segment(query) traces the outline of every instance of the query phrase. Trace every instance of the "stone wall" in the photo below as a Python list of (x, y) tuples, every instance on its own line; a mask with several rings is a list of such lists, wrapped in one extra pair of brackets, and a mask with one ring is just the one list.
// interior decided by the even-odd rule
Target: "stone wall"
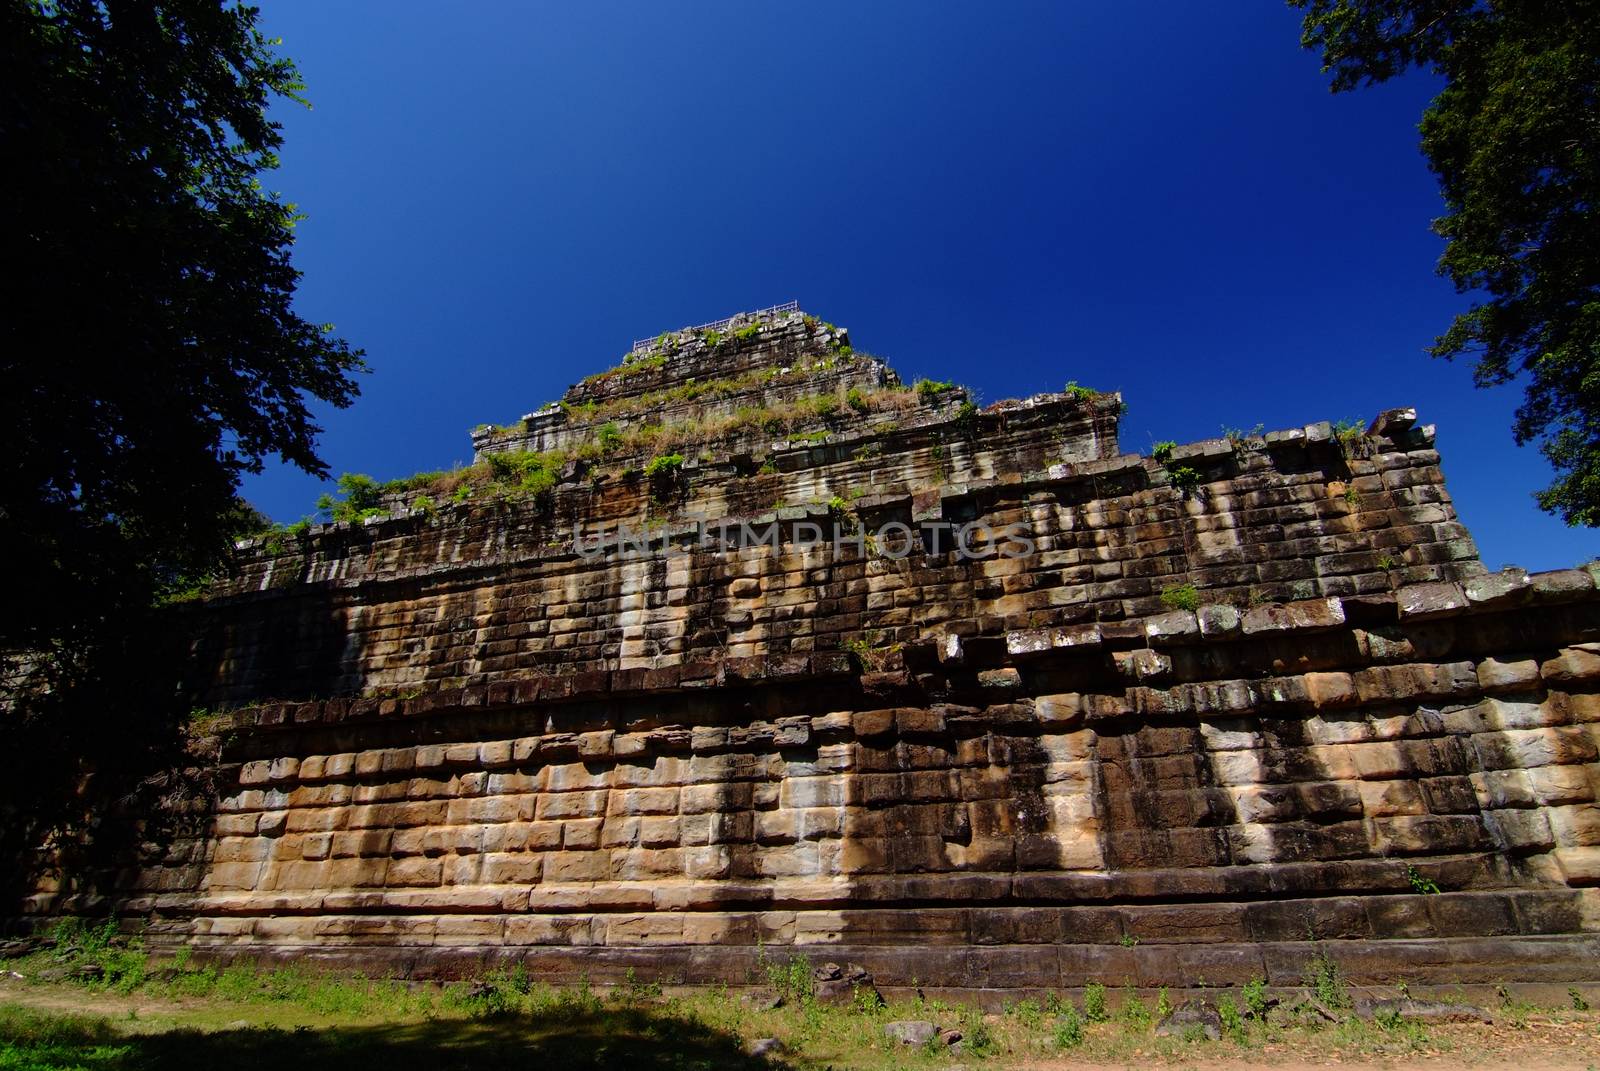
[[(1115, 452), (1118, 397), (1076, 391), (975, 409), (934, 390), (901, 405), (899, 420), (841, 412), (815, 442), (778, 441), (687, 468), (669, 493), (575, 468), (547, 498), (320, 527), (289, 547), (252, 546), (242, 574), (186, 613), (196, 639), (184, 686), (224, 715), (212, 744), (221, 794), (201, 827), (130, 866), (114, 906), (155, 936), (216, 952), (327, 957), (423, 974), (512, 957), (555, 977), (618, 978), (627, 968), (687, 980), (746, 980), (764, 946), (861, 961), (884, 983), (1005, 987), (1295, 980), (1318, 939), (1358, 978), (1592, 980), (1600, 880), (1600, 597), (1595, 570), (1486, 574), (1444, 491), (1431, 431), (1395, 409), (1358, 435), (1321, 425), (1174, 448), (1159, 460)], [(678, 381), (796, 364), (795, 332), (844, 337), (798, 316), (762, 333), (650, 367), (651, 391)], [(1025, 533), (1035, 552), (1015, 558), (981, 537), (966, 555), (931, 534), (975, 523)], [(57, 875), (28, 906), (39, 916), (93, 907), (71, 875)], [(585, 557), (582, 542), (623, 521), (645, 526), (651, 544)], [(905, 557), (852, 533), (896, 521), (920, 533)], [(777, 545), (725, 546), (716, 532), (736, 521), (777, 528)], [(479, 438), (479, 450), (524, 448), (526, 440)]]

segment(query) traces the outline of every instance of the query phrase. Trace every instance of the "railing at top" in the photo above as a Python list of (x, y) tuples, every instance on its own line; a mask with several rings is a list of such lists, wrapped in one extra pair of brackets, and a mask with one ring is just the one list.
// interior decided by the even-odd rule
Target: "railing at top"
[[(796, 299), (784, 303), (750, 313), (741, 313), (717, 321), (682, 329), (677, 332), (666, 332), (671, 335), (683, 332), (697, 332), (711, 330), (719, 331), (727, 327), (736, 319), (747, 316), (754, 317), (799, 310)], [(660, 336), (638, 340), (633, 343), (631, 352), (637, 353), (648, 349), (656, 343)]]

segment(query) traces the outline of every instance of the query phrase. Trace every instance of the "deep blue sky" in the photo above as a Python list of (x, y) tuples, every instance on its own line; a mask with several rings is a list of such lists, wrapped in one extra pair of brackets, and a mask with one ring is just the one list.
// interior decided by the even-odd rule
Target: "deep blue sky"
[[(1422, 77), (1336, 98), (1298, 40), (1298, 14), (1277, 3), (978, 4), (734, 2), (442, 5), (266, 0), (264, 23), (300, 65), (314, 109), (279, 106), (288, 142), (272, 185), (306, 212), (295, 261), (305, 273), (299, 308), (367, 350), (372, 371), (354, 408), (325, 415), (324, 455), (334, 468), (389, 478), (470, 460), (469, 427), (514, 419), (619, 358), (634, 338), (786, 300), (849, 328), (857, 348), (885, 356), (905, 376), (961, 380), (989, 401), (1077, 382), (1125, 392), (1124, 450), (1215, 436), (1222, 426), (1279, 428), (1410, 404), (1437, 426), (1449, 487), (1489, 566), (1561, 567), (1593, 556), (1600, 540), (1537, 511), (1529, 494), (1548, 480), (1542, 457), (1513, 444), (1508, 427), (1520, 389), (1476, 391), (1468, 367), (1431, 360), (1422, 350), (1464, 303), (1433, 270), (1441, 245), (1427, 227), (1441, 204), (1417, 145), (1416, 122), (1434, 87)], [(246, 496), (281, 521), (309, 513), (321, 486), (281, 467), (246, 483)]]

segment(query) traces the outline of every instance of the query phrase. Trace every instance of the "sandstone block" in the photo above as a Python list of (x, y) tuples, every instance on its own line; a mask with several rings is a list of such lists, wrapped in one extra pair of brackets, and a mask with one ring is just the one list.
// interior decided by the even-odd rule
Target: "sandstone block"
[(603, 850), (591, 851), (565, 851), (549, 855), (545, 861), (543, 871), (543, 881), (549, 883), (606, 881), (611, 875), (610, 853)]
[(1595, 582), (1587, 571), (1580, 569), (1569, 569), (1534, 574), (1530, 577), (1533, 599), (1540, 603), (1560, 603), (1573, 601), (1587, 597), (1594, 591)]
[(1197, 612), (1197, 623), (1202, 636), (1209, 640), (1223, 640), (1235, 638), (1242, 633), (1242, 616), (1235, 607), (1224, 604), (1207, 604), (1201, 606)]
[(301, 841), (301, 853), (303, 858), (307, 860), (321, 860), (329, 858), (332, 845), (332, 834), (324, 832), (306, 835)]
[(599, 847), (605, 819), (597, 818), (576, 818), (557, 823), (562, 831), (562, 846), (568, 851), (593, 849)]
[(1567, 883), (1574, 886), (1593, 886), (1600, 885), (1600, 847), (1563, 847), (1555, 850), (1551, 853)]
[(1592, 762), (1596, 756), (1596, 746), (1578, 727), (1556, 727), (1531, 730), (1516, 730), (1480, 734), (1471, 738), (1484, 770), (1497, 770)]
[(1550, 806), (1545, 812), (1558, 846), (1563, 848), (1590, 847), (1600, 846), (1600, 808), (1589, 802), (1576, 805)]
[(219, 814), (214, 823), (214, 833), (218, 838), (238, 836), (252, 837), (256, 834), (258, 821), (260, 816), (256, 813), (230, 814)]
[(1337, 627), (1344, 624), (1345, 618), (1342, 602), (1335, 598), (1305, 600), (1281, 604), (1272, 604), (1256, 607), (1246, 612), (1242, 624), (1242, 631), (1246, 636), (1270, 634), (1302, 630), (1311, 631)]
[(1438, 618), (1456, 615), (1466, 610), (1469, 604), (1464, 591), (1457, 584), (1445, 582), (1415, 584), (1403, 587), (1396, 593), (1398, 611), (1402, 620)]
[(1114, 663), (1119, 674), (1126, 679), (1140, 681), (1159, 679), (1171, 673), (1173, 666), (1172, 658), (1149, 648), (1132, 651), (1118, 651), (1113, 654)]
[(509, 945), (587, 945), (592, 943), (591, 918), (587, 916), (555, 915), (533, 915), (505, 919), (503, 940)]
[(1500, 608), (1516, 605), (1527, 600), (1532, 592), (1532, 584), (1526, 571), (1518, 568), (1507, 568), (1498, 573), (1468, 578), (1462, 585), (1469, 606), (1487, 608)]
[(1427, 809), (1418, 786), (1414, 781), (1406, 780), (1375, 781), (1362, 781), (1356, 786), (1360, 794), (1363, 812), (1369, 817), (1390, 817), (1398, 815), (1412, 815), (1425, 813)]
[(1578, 648), (1567, 648), (1556, 658), (1542, 663), (1539, 672), (1546, 683), (1560, 687), (1600, 679), (1600, 653)]
[(607, 813), (613, 815), (661, 815), (678, 813), (680, 793), (678, 788), (642, 788), (640, 789), (614, 790), (610, 793)]
[(1144, 623), (1144, 632), (1147, 639), (1152, 645), (1169, 645), (1187, 642), (1200, 634), (1200, 626), (1195, 613), (1184, 610), (1177, 610), (1147, 618)]
[(539, 853), (489, 853), (482, 859), (482, 881), (487, 884), (533, 884), (540, 880), (544, 856)]
[(983, 670), (978, 673), (978, 683), (980, 688), (996, 692), (1010, 692), (1015, 691), (1021, 687), (1021, 675), (1015, 668), (1006, 668)]
[(438, 886), (442, 879), (442, 863), (436, 859), (420, 858), (406, 858), (393, 860), (388, 866), (386, 883), (391, 886)]
[(1543, 810), (1525, 809), (1503, 809), (1484, 812), (1485, 823), (1496, 843), (1511, 851), (1546, 851), (1555, 845), (1555, 836), (1548, 816)]
[(1081, 696), (1077, 693), (1063, 693), (1037, 697), (1034, 704), (1035, 716), (1054, 730), (1075, 726), (1083, 721), (1084, 711)]
[(543, 820), (556, 820), (572, 818), (588, 818), (605, 815), (608, 803), (608, 792), (602, 789), (591, 791), (549, 791), (538, 796), (534, 817)]
[(610, 851), (609, 878), (619, 881), (650, 881), (666, 876), (680, 876), (683, 872), (683, 848), (650, 849), (646, 848), (621, 848)]
[(239, 775), (239, 784), (244, 785), (266, 784), (270, 780), (271, 760), (259, 760), (246, 763), (241, 767)]
[(1352, 705), (1358, 698), (1354, 682), (1349, 673), (1328, 672), (1310, 672), (1302, 675), (1306, 694), (1312, 706), (1319, 709)]

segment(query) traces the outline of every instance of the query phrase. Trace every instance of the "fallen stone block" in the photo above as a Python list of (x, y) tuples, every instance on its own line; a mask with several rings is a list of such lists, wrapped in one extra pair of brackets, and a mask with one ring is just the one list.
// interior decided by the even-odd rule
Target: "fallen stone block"
[(1208, 1002), (1191, 1000), (1181, 1004), (1160, 1020), (1155, 1029), (1155, 1036), (1187, 1038), (1202, 1036), (1210, 1040), (1220, 1040), (1222, 1036), (1222, 1024), (1220, 1015), (1216, 1007)]

